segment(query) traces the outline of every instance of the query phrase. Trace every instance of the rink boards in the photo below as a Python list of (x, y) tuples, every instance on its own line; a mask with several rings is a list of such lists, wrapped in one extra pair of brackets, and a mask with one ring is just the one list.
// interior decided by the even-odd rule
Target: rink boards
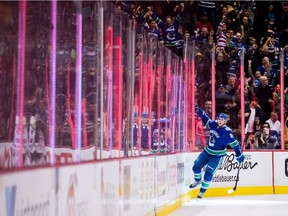
[[(193, 162), (199, 153), (183, 153), (179, 154), (127, 158), (119, 160), (110, 160), (65, 166), (29, 169), (16, 172), (0, 173), (0, 215), (10, 216), (15, 215), (124, 215), (156, 215), (165, 215), (179, 207), (185, 202), (195, 197), (199, 189), (189, 190), (188, 186), (193, 180), (193, 175), (191, 169)], [(245, 151), (246, 162), (241, 166), (238, 188), (233, 194), (229, 195), (226, 190), (233, 188), (238, 167), (234, 154), (229, 152), (220, 168), (215, 175), (209, 189), (205, 195), (206, 197), (219, 196), (227, 196), (257, 194), (288, 194), (288, 152), (251, 152)]]

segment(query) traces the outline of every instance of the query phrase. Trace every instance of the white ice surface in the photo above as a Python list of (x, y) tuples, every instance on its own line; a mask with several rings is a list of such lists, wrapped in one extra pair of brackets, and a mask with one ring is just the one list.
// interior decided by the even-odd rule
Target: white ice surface
[(233, 216), (288, 216), (288, 195), (252, 195), (250, 196), (231, 196), (212, 198), (204, 198), (200, 200), (197, 199), (193, 199), (189, 202), (188, 202), (180, 208), (168, 215), (171, 216)]

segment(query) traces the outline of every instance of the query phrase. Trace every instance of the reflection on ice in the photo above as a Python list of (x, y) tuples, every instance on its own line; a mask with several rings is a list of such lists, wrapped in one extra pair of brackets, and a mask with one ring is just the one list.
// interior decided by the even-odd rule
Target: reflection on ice
[(286, 216), (288, 209), (288, 195), (252, 195), (248, 196), (237, 196), (215, 197), (211, 198), (211, 197), (200, 199), (202, 200), (193, 199), (185, 204), (180, 208), (168, 215), (171, 216), (180, 216), (187, 215), (204, 216), (209, 215), (218, 216), (223, 215), (244, 216), (255, 216), (259, 215), (264, 216), (270, 216), (276, 213), (277, 216)]

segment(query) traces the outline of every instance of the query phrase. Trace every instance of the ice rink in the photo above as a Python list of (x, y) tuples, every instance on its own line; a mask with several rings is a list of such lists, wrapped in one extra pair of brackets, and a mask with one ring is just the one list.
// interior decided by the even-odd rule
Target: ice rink
[(171, 216), (224, 216), (222, 215), (232, 216), (288, 216), (288, 195), (252, 195), (250, 196), (232, 196), (222, 197), (204, 198), (200, 200), (196, 199), (193, 199), (189, 202), (188, 202), (180, 208), (168, 215)]

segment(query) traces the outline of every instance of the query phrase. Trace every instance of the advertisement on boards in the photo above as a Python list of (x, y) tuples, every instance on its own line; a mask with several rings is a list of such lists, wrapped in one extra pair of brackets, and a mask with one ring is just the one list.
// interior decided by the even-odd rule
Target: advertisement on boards
[(138, 159), (140, 159), (140, 178), (139, 191), (141, 203), (140, 204), (141, 212), (145, 212), (145, 214), (153, 211), (154, 209), (154, 199), (155, 189), (154, 191), (155, 185), (156, 174), (155, 171), (155, 158), (153, 157), (143, 157)]
[(97, 210), (95, 206), (96, 198), (96, 194), (97, 190), (100, 191), (100, 188), (95, 188), (96, 174), (95, 165), (91, 164), (79, 165), (65, 167), (61, 167), (57, 168), (57, 185), (58, 189), (57, 196), (59, 205), (58, 208), (58, 215), (74, 216), (78, 215), (87, 216), (91, 215), (96, 214)]
[(288, 193), (288, 156), (288, 152), (274, 152), (274, 172), (275, 176), (274, 181), (275, 186), (287, 186), (286, 193)]
[(122, 200), (123, 200), (121, 208), (122, 215), (133, 216), (139, 214), (145, 214), (145, 212), (142, 212), (142, 209), (140, 205), (142, 200), (140, 199), (141, 193), (140, 184), (141, 181), (140, 176), (141, 171), (139, 168), (141, 165), (141, 160), (142, 159), (139, 158), (135, 159), (124, 159), (120, 161), (121, 170), (120, 173), (121, 178), (120, 180)]
[(235, 154), (232, 152), (228, 152), (224, 159), (222, 164), (214, 175), (210, 187), (224, 187), (234, 185), (237, 175), (238, 168), (240, 171), (238, 186), (270, 186), (272, 183), (272, 152), (244, 152), (245, 157), (245, 161), (240, 164), (237, 162)]
[(0, 215), (6, 216), (23, 215), (55, 215), (56, 204), (55, 201), (55, 187), (54, 183), (55, 181), (54, 170), (46, 168), (41, 170), (32, 170), (20, 172), (11, 173), (8, 175), (1, 176), (0, 183)]

